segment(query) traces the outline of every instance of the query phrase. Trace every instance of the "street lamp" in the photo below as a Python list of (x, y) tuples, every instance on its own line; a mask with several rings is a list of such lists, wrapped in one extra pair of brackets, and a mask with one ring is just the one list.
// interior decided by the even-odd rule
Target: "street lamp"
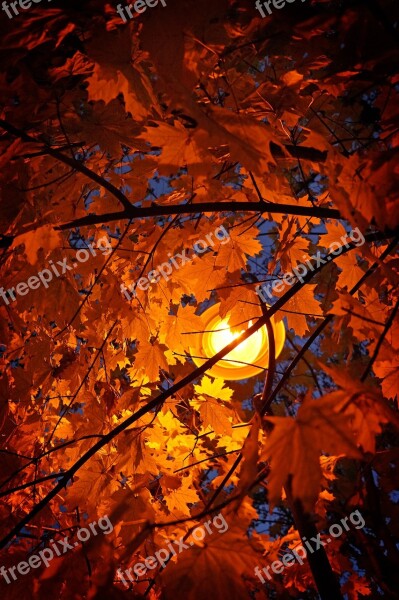
[[(245, 340), (207, 371), (209, 375), (227, 380), (241, 380), (261, 374), (268, 365), (269, 361), (268, 352), (268, 335), (266, 325), (263, 325), (260, 329)], [(190, 348), (191, 355), (196, 366), (202, 366), (206, 360), (212, 357), (223, 348), (237, 338), (252, 325), (252, 320), (245, 324), (241, 331), (232, 332), (229, 326), (227, 315), (223, 320), (219, 314), (219, 304), (215, 304), (202, 314), (204, 322), (204, 332), (198, 336), (195, 348)], [(271, 321), (275, 339), (275, 353), (276, 359), (282, 350), (285, 340), (285, 328), (282, 321), (276, 323), (272, 316)]]

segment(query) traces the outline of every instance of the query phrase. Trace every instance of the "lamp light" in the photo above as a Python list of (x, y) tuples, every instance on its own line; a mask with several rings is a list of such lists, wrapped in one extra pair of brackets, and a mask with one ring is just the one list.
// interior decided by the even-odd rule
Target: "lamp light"
[[(263, 325), (260, 329), (245, 340), (206, 372), (213, 377), (220, 377), (226, 380), (241, 380), (261, 374), (268, 366), (269, 360), (268, 335), (266, 325)], [(251, 321), (243, 325), (242, 331), (232, 332), (228, 323), (228, 314), (223, 320), (219, 314), (219, 304), (215, 304), (202, 314), (204, 322), (204, 332), (197, 336), (195, 348), (190, 348), (192, 359), (197, 366), (202, 366), (206, 360), (212, 357), (223, 348), (237, 338), (252, 325)], [(276, 323), (272, 316), (271, 321), (275, 339), (275, 353), (276, 359), (282, 350), (285, 340), (285, 328), (282, 321)]]

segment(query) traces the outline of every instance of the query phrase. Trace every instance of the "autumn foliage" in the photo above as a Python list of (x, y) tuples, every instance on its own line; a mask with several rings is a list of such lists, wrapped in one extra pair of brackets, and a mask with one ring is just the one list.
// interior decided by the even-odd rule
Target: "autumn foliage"
[[(1, 565), (10, 568), (60, 537), (76, 541), (76, 528), (108, 515), (115, 528), (111, 535), (94, 537), (53, 561), (48, 569), (36, 568), (8, 584), (0, 576), (0, 588), (7, 600), (143, 598), (169, 600), (247, 599), (355, 600), (398, 597), (399, 325), (399, 195), (398, 8), (396, 0), (310, 0), (288, 4), (263, 20), (250, 0), (170, 0), (123, 24), (112, 2), (55, 0), (49, 5), (34, 5), (11, 20), (1, 12), (0, 219), (1, 286), (5, 292), (63, 260), (74, 266), (39, 288), (0, 300), (0, 456)], [(210, 376), (211, 359), (198, 368), (190, 356), (204, 327), (204, 309), (216, 303), (234, 333), (249, 323), (256, 329), (284, 319), (287, 337), (283, 352), (261, 375), (240, 382)], [(126, 589), (116, 572), (141, 561), (221, 511), (230, 527), (224, 533), (215, 532), (162, 567), (149, 571)], [(311, 556), (262, 584), (253, 572), (328, 527), (357, 509), (364, 515), (365, 529), (350, 529)], [(331, 245), (357, 226), (367, 240), (363, 246), (350, 246), (274, 297), (267, 309), (255, 292), (256, 285), (279, 278), (320, 251), (324, 257)], [(127, 298), (120, 292), (223, 225), (230, 234), (228, 244), (218, 241), (159, 281)], [(94, 248), (105, 238), (110, 249), (77, 263), (76, 253), (90, 244)]]

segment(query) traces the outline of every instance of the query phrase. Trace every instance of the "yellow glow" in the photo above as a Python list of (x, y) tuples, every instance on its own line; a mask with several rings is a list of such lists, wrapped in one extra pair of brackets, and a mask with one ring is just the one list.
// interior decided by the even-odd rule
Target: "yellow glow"
[[(262, 326), (259, 330), (229, 353), (208, 371), (210, 375), (228, 380), (239, 380), (261, 374), (268, 365), (268, 338), (266, 326)], [(219, 315), (219, 305), (214, 305), (203, 314), (205, 321), (205, 331), (198, 338), (197, 348), (190, 348), (196, 366), (202, 366), (206, 359), (212, 357), (223, 348), (241, 335), (246, 329), (252, 325), (252, 321), (243, 325), (243, 330), (232, 333), (228, 323), (228, 317), (221, 319)], [(276, 357), (281, 353), (285, 339), (285, 330), (283, 322), (275, 323), (273, 318), (271, 318), (274, 333), (276, 349)]]
[[(262, 331), (260, 330), (248, 339), (243, 342), (236, 348), (226, 355), (224, 360), (237, 361), (244, 361), (250, 363), (255, 362), (261, 348), (263, 340)], [(209, 335), (209, 345), (214, 354), (218, 352), (227, 345), (239, 337), (244, 331), (244, 329), (238, 332), (233, 333), (229, 327), (227, 319), (215, 323), (215, 331)], [(252, 321), (249, 321), (248, 326), (252, 326)]]

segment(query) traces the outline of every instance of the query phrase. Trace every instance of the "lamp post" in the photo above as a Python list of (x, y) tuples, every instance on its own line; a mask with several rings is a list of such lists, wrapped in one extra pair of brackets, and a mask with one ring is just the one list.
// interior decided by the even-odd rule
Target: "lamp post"
[[(225, 380), (241, 380), (261, 374), (269, 365), (268, 346), (268, 334), (265, 324), (260, 329), (230, 352), (207, 372), (210, 376), (223, 378)], [(232, 332), (228, 324), (228, 317), (222, 319), (219, 314), (219, 304), (215, 304), (202, 314), (204, 321), (204, 332), (199, 335), (194, 348), (189, 348), (194, 362), (198, 366), (202, 366), (206, 360), (212, 357), (223, 348), (241, 335), (246, 329), (252, 325), (251, 321), (243, 326), (242, 331)], [(272, 316), (271, 321), (275, 339), (275, 358), (282, 352), (285, 340), (285, 328), (282, 321), (276, 323)]]

